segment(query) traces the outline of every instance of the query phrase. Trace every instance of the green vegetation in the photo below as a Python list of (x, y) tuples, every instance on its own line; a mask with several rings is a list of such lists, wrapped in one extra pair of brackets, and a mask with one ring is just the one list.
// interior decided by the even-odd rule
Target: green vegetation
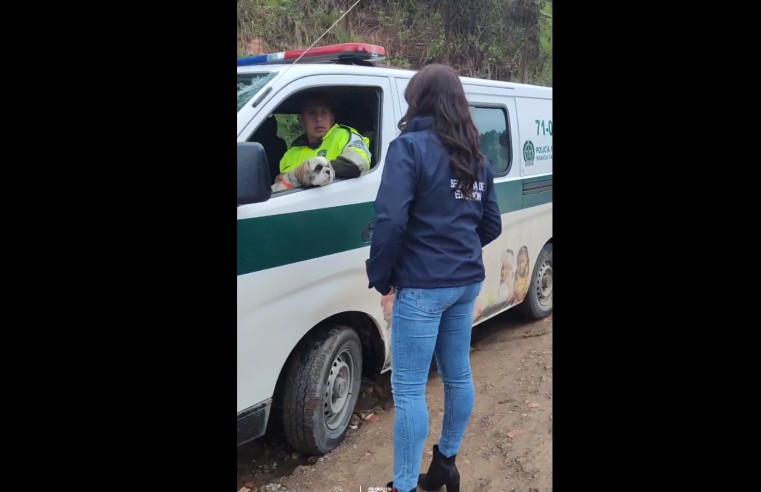
[(278, 136), (284, 140), (289, 148), (292, 146), (293, 141), (297, 139), (302, 133), (302, 131), (298, 121), (298, 116), (296, 115), (276, 114), (275, 117), (278, 123)]
[[(460, 75), (552, 86), (552, 0), (482, 0), (470, 2), (455, 0), (363, 0), (334, 29), (319, 41), (318, 46), (349, 42), (365, 42), (384, 46), (388, 55), (385, 65), (405, 68), (418, 69), (430, 63), (446, 63), (457, 69)], [(237, 0), (237, 56), (242, 56), (306, 48), (331, 26), (356, 0)]]

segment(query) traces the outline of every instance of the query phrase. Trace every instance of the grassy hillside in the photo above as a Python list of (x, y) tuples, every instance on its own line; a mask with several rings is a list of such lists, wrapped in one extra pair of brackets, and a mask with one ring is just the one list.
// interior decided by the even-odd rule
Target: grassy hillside
[[(349, 42), (367, 42), (385, 47), (389, 56), (386, 65), (417, 69), (429, 63), (447, 63), (458, 69), (461, 75), (552, 86), (552, 2), (543, 0), (481, 0), (463, 3), (456, 0), (363, 0), (347, 17), (319, 42), (317, 46)], [(237, 0), (237, 56), (242, 56), (306, 48), (326, 30), (356, 0)]]

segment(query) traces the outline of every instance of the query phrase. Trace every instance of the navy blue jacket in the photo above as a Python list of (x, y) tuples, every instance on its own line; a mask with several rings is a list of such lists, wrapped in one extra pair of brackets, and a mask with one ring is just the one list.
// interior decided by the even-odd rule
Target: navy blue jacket
[(431, 117), (422, 117), (411, 120), (401, 135), (390, 143), (375, 204), (376, 219), (369, 259), (366, 265), (370, 288), (374, 288), (385, 295), (394, 287), (427, 289), (464, 286), (484, 280), (485, 276), (481, 249), (501, 235), (501, 215), (497, 204), (492, 172), (488, 162), (479, 173), (476, 182), (477, 189), (474, 200), (462, 200), (456, 188), (456, 178), (451, 168), (449, 155), (431, 128)]

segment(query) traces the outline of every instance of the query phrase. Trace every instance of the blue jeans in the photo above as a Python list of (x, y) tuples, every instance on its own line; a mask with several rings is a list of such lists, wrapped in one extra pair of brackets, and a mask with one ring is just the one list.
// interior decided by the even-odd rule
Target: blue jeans
[(439, 373), (445, 388), (445, 406), (439, 450), (445, 457), (453, 456), (458, 452), (473, 409), (475, 394), (470, 363), (470, 344), (474, 307), (482, 282), (462, 287), (431, 289), (399, 288), (397, 292), (393, 308), (392, 337), (392, 384), (395, 406), (394, 435), (394, 488), (405, 492), (416, 487), (425, 443), (428, 436), (429, 421), (425, 395), (432, 358), (435, 351)]

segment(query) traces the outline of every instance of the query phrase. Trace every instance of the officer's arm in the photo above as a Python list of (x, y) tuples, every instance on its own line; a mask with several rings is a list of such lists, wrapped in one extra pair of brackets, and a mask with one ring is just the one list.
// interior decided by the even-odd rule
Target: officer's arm
[(502, 226), (501, 213), (499, 209), (493, 182), (493, 175), (489, 161), (484, 163), (485, 168), (484, 171), (487, 181), (486, 186), (486, 193), (483, 197), (483, 211), (481, 221), (477, 228), (477, 233), (480, 239), (482, 248), (489, 244), (502, 234)]
[(349, 139), (342, 152), (338, 157), (330, 162), (334, 169), (336, 178), (355, 178), (360, 176), (366, 174), (369, 169), (371, 160), (371, 154), (363, 137), (349, 131)]

